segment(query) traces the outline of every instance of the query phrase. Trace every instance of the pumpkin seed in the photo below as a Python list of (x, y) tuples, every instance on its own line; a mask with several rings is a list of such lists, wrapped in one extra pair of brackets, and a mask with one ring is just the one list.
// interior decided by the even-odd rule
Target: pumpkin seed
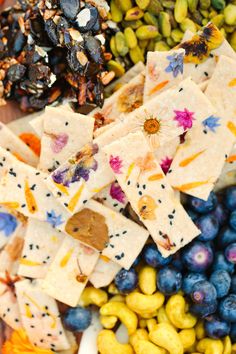
[(136, 30), (136, 34), (137, 38), (142, 40), (145, 39), (151, 39), (156, 37), (159, 33), (156, 27), (151, 25), (143, 25)]
[(125, 35), (126, 42), (129, 48), (131, 49), (137, 46), (137, 38), (132, 28), (131, 27), (127, 27), (124, 31), (124, 35)]
[(138, 7), (136, 7), (129, 9), (126, 13), (125, 20), (128, 21), (137, 20), (143, 17), (144, 16), (144, 12)]
[(129, 49), (126, 42), (124, 34), (121, 32), (117, 32), (115, 36), (115, 41), (117, 52), (120, 54), (118, 55), (124, 56), (128, 53)]

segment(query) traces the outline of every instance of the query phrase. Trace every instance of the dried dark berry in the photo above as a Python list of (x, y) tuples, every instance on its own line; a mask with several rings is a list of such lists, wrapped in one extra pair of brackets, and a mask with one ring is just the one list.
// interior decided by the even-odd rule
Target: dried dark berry
[(51, 45), (50, 40), (49, 42), (48, 36), (45, 35), (45, 29), (43, 19), (39, 14), (38, 16), (30, 18), (30, 26), (31, 34), (33, 37), (33, 38), (37, 40), (37, 45), (45, 46), (46, 47)]
[(29, 98), (29, 102), (30, 106), (38, 110), (40, 110), (44, 108), (48, 103), (48, 100), (46, 99), (41, 99), (34, 96), (32, 96)]
[(57, 24), (57, 31), (59, 35), (59, 32), (63, 31), (69, 28), (69, 26), (70, 26), (68, 21), (62, 16), (61, 16)]
[(98, 11), (96, 7), (91, 6), (87, 5), (81, 10), (77, 16), (76, 21), (77, 24), (79, 29), (82, 33), (85, 33), (91, 30), (95, 25), (97, 21), (98, 17)]
[(12, 82), (16, 82), (20, 80), (24, 75), (26, 71), (26, 67), (24, 65), (18, 64), (14, 64), (8, 69), (7, 74), (7, 78)]
[(57, 27), (53, 20), (50, 19), (45, 22), (45, 28), (49, 38), (54, 45), (60, 44), (59, 43), (57, 33)]
[(25, 45), (27, 40), (23, 33), (20, 31), (19, 30), (16, 36), (15, 35), (14, 43), (12, 49), (14, 53), (15, 54), (19, 53), (22, 50)]
[(80, 9), (80, 0), (59, 0), (60, 6), (61, 9), (64, 14), (67, 18), (71, 20), (75, 18), (77, 15)]
[(85, 49), (86, 49), (91, 59), (97, 64), (102, 64), (103, 62), (102, 52), (101, 48), (101, 44), (99, 40), (98, 39), (91, 36), (87, 36), (86, 38), (85, 36), (84, 43)]
[(50, 69), (48, 66), (40, 64), (34, 64), (29, 67), (28, 74), (29, 79), (34, 82), (35, 81), (49, 78), (50, 74)]
[(104, 89), (102, 84), (100, 80), (97, 80), (97, 82), (94, 87), (95, 103), (100, 107), (102, 107), (104, 102)]
[(99, 17), (92, 28), (93, 33), (96, 33), (101, 30), (100, 29), (101, 27)]

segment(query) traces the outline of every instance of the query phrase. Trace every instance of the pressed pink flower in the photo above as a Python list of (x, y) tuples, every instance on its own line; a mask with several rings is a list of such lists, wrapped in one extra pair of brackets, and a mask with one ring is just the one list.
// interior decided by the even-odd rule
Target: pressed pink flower
[(160, 165), (162, 169), (165, 174), (167, 173), (170, 167), (173, 160), (174, 159), (168, 158), (170, 157), (165, 157), (165, 158), (161, 160), (161, 164)]
[(53, 136), (51, 144), (52, 151), (55, 153), (59, 153), (66, 145), (68, 142), (69, 137), (66, 133), (63, 133)]
[(125, 195), (121, 188), (117, 182), (115, 182), (111, 184), (110, 191), (110, 196), (113, 198), (111, 199), (115, 199), (121, 203), (125, 204)]
[(123, 168), (122, 164), (122, 160), (118, 157), (120, 156), (115, 156), (111, 155), (110, 158), (109, 162), (111, 167), (114, 172), (114, 173), (119, 174), (123, 173), (121, 171), (122, 166)]
[(185, 130), (192, 127), (193, 121), (195, 118), (193, 117), (194, 113), (194, 112), (187, 111), (189, 110), (185, 108), (184, 111), (174, 110), (175, 115), (174, 120), (178, 121), (178, 126), (182, 126), (184, 130)]

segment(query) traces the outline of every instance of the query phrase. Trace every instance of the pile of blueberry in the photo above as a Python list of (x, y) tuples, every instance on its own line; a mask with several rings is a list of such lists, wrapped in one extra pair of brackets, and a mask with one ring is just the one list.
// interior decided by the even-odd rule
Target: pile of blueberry
[(190, 311), (197, 316), (204, 319), (205, 329), (208, 336), (212, 338), (221, 338), (229, 334), (233, 342), (236, 342), (236, 275), (235, 271), (236, 255), (236, 186), (230, 186), (217, 196), (213, 191), (206, 202), (194, 197), (187, 197), (185, 208), (192, 219), (201, 231), (201, 234), (193, 241), (173, 256), (167, 258), (163, 258), (154, 244), (147, 244), (142, 253), (129, 271), (122, 269), (117, 275), (115, 279), (115, 283), (120, 292), (127, 293), (132, 291), (137, 287), (138, 277), (134, 267), (142, 260), (152, 267), (159, 269), (157, 279), (157, 286), (160, 291), (167, 296), (175, 294), (180, 290), (184, 292), (189, 300), (190, 306)]

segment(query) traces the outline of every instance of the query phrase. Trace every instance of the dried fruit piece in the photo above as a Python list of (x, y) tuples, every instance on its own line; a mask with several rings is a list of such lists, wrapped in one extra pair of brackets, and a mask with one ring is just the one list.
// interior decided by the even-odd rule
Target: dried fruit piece
[(94, 7), (87, 5), (86, 7), (81, 10), (77, 16), (76, 21), (77, 24), (79, 29), (82, 33), (90, 31), (94, 26), (97, 20), (98, 16), (98, 10)]
[(24, 75), (26, 71), (26, 67), (24, 65), (18, 64), (14, 64), (8, 69), (7, 73), (7, 77), (11, 82), (15, 82), (20, 80)]
[(67, 18), (71, 20), (75, 18), (77, 15), (80, 9), (80, 0), (59, 0), (60, 7), (62, 11)]

